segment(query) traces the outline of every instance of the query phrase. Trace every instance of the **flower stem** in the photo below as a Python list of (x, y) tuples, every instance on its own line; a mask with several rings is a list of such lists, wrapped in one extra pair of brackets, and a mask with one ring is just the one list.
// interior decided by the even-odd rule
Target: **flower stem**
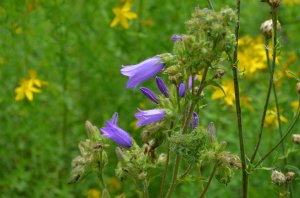
[[(277, 93), (274, 81), (273, 82), (273, 90), (275, 101), (277, 116), (277, 118), (279, 129), (280, 138), (282, 138), (283, 134), (282, 129), (282, 125), (280, 117), (280, 112), (279, 103), (277, 95)], [(271, 70), (270, 60), (268, 46), (269, 43), (267, 39), (266, 38), (265, 47), (266, 55), (267, 59), (267, 63), (269, 70), (270, 72)], [(282, 151), (284, 157), (285, 154), (285, 146), (283, 141), (281, 145), (282, 147)], [(287, 165), (287, 161), (285, 157), (284, 160), (284, 165)]]
[(263, 156), (254, 167), (256, 168), (258, 166), (275, 150), (278, 146), (282, 144), (282, 143), (292, 130), (294, 127), (296, 123), (297, 122), (300, 115), (300, 95), (298, 100), (299, 102), (298, 107), (296, 115), (290, 125), (285, 134), (274, 147)]
[(276, 47), (277, 49), (277, 9), (279, 8), (272, 7), (271, 12), (272, 16), (273, 32), (273, 37), (272, 35), (273, 43), (273, 48), (272, 61), (272, 65), (270, 71), (269, 85), (268, 88), (267, 95), (263, 111), (263, 115), (262, 115), (260, 127), (257, 144), (256, 145), (252, 156), (250, 162), (253, 163), (253, 160), (254, 162), (258, 150), (262, 139), (262, 135), (265, 121), (266, 113), (268, 107), (269, 101), (270, 96), (273, 85), (273, 79), (276, 62), (276, 58), (277, 52)]
[(173, 171), (172, 177), (171, 184), (166, 196), (168, 198), (170, 198), (175, 186), (175, 184), (177, 177), (179, 167), (180, 161), (180, 157), (177, 153), (176, 158), (176, 159)]
[(218, 162), (217, 162), (214, 167), (212, 172), (211, 173), (208, 181), (203, 191), (201, 192), (200, 197), (200, 198), (204, 198), (205, 195), (211, 182), (214, 175), (218, 167)]
[(208, 3), (211, 10), (214, 10), (211, 0), (208, 0)]
[[(159, 197), (162, 198), (163, 196), (165, 183), (166, 181), (166, 177), (168, 169), (170, 157), (170, 149), (168, 144), (167, 153), (167, 157), (163, 173), (163, 175), (160, 187), (160, 192)], [(175, 122), (171, 121), (170, 128), (171, 130), (174, 126), (174, 123)]]
[(179, 176), (179, 179), (183, 179), (190, 171), (192, 167), (192, 164), (189, 164), (187, 168), (182, 175)]
[(234, 52), (234, 54), (232, 62), (233, 66), (232, 68), (233, 74), (235, 98), (236, 108), (237, 121), (239, 138), (240, 149), (240, 153), (242, 166), (242, 174), (243, 198), (247, 198), (248, 184), (248, 174), (246, 170), (247, 168), (245, 153), (244, 143), (243, 136), (242, 117), (240, 101), (240, 94), (239, 87), (237, 62), (238, 58), (238, 40), (239, 36), (240, 16), (240, 0), (237, 0), (236, 3), (238, 19), (235, 29), (236, 44)]

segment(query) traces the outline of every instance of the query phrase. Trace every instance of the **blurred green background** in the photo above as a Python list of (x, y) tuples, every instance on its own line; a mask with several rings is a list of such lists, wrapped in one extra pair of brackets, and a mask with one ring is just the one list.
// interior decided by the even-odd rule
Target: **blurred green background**
[[(129, 22), (129, 29), (124, 29), (120, 25), (111, 29), (110, 24), (114, 17), (112, 8), (122, 6), (122, 1), (104, 0), (75, 1), (57, 0), (1, 0), (0, 5), (0, 125), (0, 197), (86, 197), (91, 189), (99, 189), (99, 183), (95, 175), (89, 175), (82, 183), (71, 185), (67, 183), (70, 175), (71, 161), (79, 152), (76, 144), (87, 137), (84, 126), (85, 119), (100, 127), (104, 125), (104, 121), (110, 118), (114, 112), (119, 112), (121, 126), (139, 140), (141, 130), (134, 127), (136, 107), (154, 108), (138, 91), (125, 89), (127, 78), (120, 74), (121, 65), (135, 64), (147, 58), (166, 52), (171, 52), (173, 43), (170, 38), (173, 33), (185, 33), (185, 23), (190, 17), (195, 6), (207, 7), (207, 0), (191, 0), (179, 1), (137, 0), (133, 1), (131, 10), (137, 14), (138, 18)], [(258, 73), (257, 80), (248, 82), (242, 77), (241, 86), (249, 98), (253, 98), (254, 111), (244, 110), (244, 126), (247, 155), (251, 154), (255, 144), (267, 83), (268, 73)], [(210, 121), (214, 121), (217, 127), (218, 139), (228, 141), (228, 149), (233, 152), (239, 154), (234, 109), (223, 104), (221, 100), (212, 100), (208, 97), (212, 91), (208, 91), (207, 103), (209, 104), (200, 117), (200, 124), (207, 126)], [(280, 10), (279, 18), (283, 27), (281, 33), (281, 46), (283, 60), (287, 60), (287, 52), (292, 52), (299, 58), (300, 39), (299, 34), (300, 25), (299, 4), (291, 6), (283, 4)], [(267, 5), (255, 0), (242, 1), (240, 34), (254, 37), (260, 34), (259, 28), (261, 23), (270, 18), (269, 9)], [(42, 92), (34, 95), (33, 101), (24, 100), (15, 101), (15, 90), (22, 78), (27, 78), (29, 69), (37, 71), (37, 78), (49, 83), (41, 88)], [(270, 171), (260, 171), (250, 177), (249, 197), (276, 197), (278, 190), (271, 182)], [(286, 79), (282, 84), (278, 93), (283, 115), (290, 121), (293, 113), (290, 103), (298, 98), (295, 89), (296, 80)], [(208, 192), (208, 197), (240, 197), (241, 190), (240, 173), (236, 170), (236, 175), (227, 187), (214, 180)], [(125, 186), (114, 179), (114, 169), (105, 168), (105, 180), (109, 182), (109, 188), (113, 196), (121, 194), (126, 185), (133, 189), (129, 181)], [(279, 137), (277, 128), (265, 130), (260, 155), (266, 152), (276, 141)], [(197, 197), (200, 193), (200, 188), (192, 182), (182, 186), (177, 192), (178, 197)], [(219, 1), (212, 0), (216, 11), (225, 6), (234, 7), (235, 0)], [(275, 160), (280, 154), (280, 148), (265, 165), (271, 167), (282, 168), (282, 163)], [(296, 166), (300, 163), (299, 150), (289, 156), (289, 164)], [(115, 167), (116, 161), (114, 152), (115, 144), (111, 144), (109, 156), (109, 167)], [(299, 180), (295, 180), (293, 187), (295, 195), (300, 194)], [(299, 75), (299, 59), (290, 67)], [(150, 80), (143, 85), (155, 88), (154, 80)], [(155, 194), (158, 183), (149, 191)], [(299, 123), (293, 132), (300, 132)], [(288, 138), (290, 148), (296, 148)], [(131, 192), (126, 197), (137, 196)]]

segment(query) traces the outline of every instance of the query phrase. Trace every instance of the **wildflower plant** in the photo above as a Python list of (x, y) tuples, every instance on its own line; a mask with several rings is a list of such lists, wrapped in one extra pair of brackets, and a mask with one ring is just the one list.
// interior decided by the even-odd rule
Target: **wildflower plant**
[[(273, 78), (276, 61), (277, 40), (273, 24), (273, 34), (268, 33), (267, 39), (273, 38), (273, 54), (271, 58), (265, 55), (264, 48), (259, 48), (260, 55), (265, 57), (262, 62), (253, 61), (248, 64), (260, 65), (255, 69), (269, 68), (270, 78), (266, 102), (263, 112), (262, 121), (257, 144), (251, 157), (247, 161), (243, 143), (243, 137), (240, 102), (243, 101), (243, 97), (239, 95), (238, 74), (239, 69), (237, 52), (238, 46), (239, 8), (238, 3), (238, 11), (228, 8), (223, 8), (219, 11), (206, 8), (197, 8), (193, 11), (191, 19), (186, 22), (187, 30), (185, 34), (174, 34), (170, 40), (174, 45), (171, 53), (161, 53), (134, 65), (122, 66), (120, 73), (128, 78), (126, 87), (135, 89), (139, 87), (140, 93), (153, 102), (153, 107), (149, 109), (139, 109), (134, 115), (137, 120), (136, 126), (142, 127), (142, 144), (134, 140), (130, 133), (120, 128), (117, 123), (119, 114), (114, 114), (111, 120), (106, 121), (106, 126), (99, 129), (87, 121), (87, 129), (89, 133), (89, 139), (79, 144), (81, 155), (74, 159), (72, 164), (73, 170), (70, 182), (77, 182), (89, 171), (94, 171), (98, 174), (104, 193), (108, 193), (103, 176), (104, 167), (107, 163), (107, 157), (105, 149), (109, 146), (109, 139), (120, 145), (115, 148), (118, 161), (115, 171), (117, 176), (121, 181), (132, 180), (136, 186), (136, 193), (141, 197), (154, 197), (148, 193), (152, 182), (157, 176), (152, 174), (154, 170), (162, 170), (160, 188), (155, 196), (164, 197), (171, 197), (178, 182), (183, 181), (189, 175), (196, 177), (195, 169), (209, 168), (213, 170), (207, 178), (206, 183), (203, 188), (199, 190), (200, 197), (204, 197), (214, 177), (221, 183), (226, 185), (231, 181), (236, 169), (242, 170), (243, 182), (243, 197), (247, 197), (248, 175), (258, 169), (263, 161), (283, 142), (294, 126), (299, 116), (299, 107), (293, 120), (287, 132), (281, 136), (279, 143), (256, 163), (255, 158), (260, 144), (262, 131), (265, 123), (272, 122), (276, 123), (280, 126), (282, 122), (288, 121), (280, 114), (278, 107), (272, 113), (273, 117), (269, 117), (267, 112), (270, 95), (274, 83)], [(239, 139), (241, 152), (239, 156), (227, 150), (227, 143), (219, 139), (218, 133), (228, 133), (228, 131), (217, 131), (214, 122), (206, 123), (201, 122), (206, 110), (207, 92), (211, 86), (219, 89), (211, 97), (216, 100), (223, 94), (228, 94), (224, 102), (231, 106), (236, 105)], [(226, 74), (219, 66), (228, 64), (233, 73), (233, 80), (225, 80), (222, 86), (220, 80)], [(280, 4), (279, 0), (268, 1), (272, 11), (272, 21), (277, 21), (277, 9)], [(156, 93), (147, 87), (140, 87), (145, 81), (155, 81), (160, 94)], [(186, 170), (181, 174), (180, 164), (187, 164)], [(277, 184), (287, 181), (284, 175), (279, 177), (285, 181), (276, 179)], [(168, 177), (169, 170), (173, 164), (172, 177)], [(278, 173), (273, 171), (272, 178)], [(296, 89), (300, 90), (299, 83)], [(249, 69), (250, 73), (255, 71)]]

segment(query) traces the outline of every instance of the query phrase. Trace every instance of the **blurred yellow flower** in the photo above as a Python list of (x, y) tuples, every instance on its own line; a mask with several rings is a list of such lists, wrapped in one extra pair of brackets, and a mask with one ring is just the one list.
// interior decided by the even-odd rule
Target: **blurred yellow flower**
[(260, 35), (255, 38), (251, 38), (251, 37), (247, 35), (248, 36), (241, 37), (238, 42), (239, 48), (238, 58), (239, 62), (239, 66), (240, 70), (246, 74), (250, 73), (250, 74), (255, 72), (258, 70), (262, 70), (267, 68), (266, 61), (265, 49), (263, 41), (263, 39)]
[(89, 191), (88, 189), (87, 198), (101, 198), (101, 192), (99, 190), (95, 189), (90, 189)]
[(282, 0), (282, 4), (286, 5), (291, 7), (292, 6), (299, 4), (300, 4), (300, 0)]
[(119, 23), (121, 23), (122, 27), (125, 27), (123, 28), (128, 29), (129, 25), (128, 24), (128, 18), (129, 20), (137, 18), (137, 14), (133, 12), (130, 11), (131, 5), (130, 1), (126, 1), (123, 7), (122, 8), (116, 7), (118, 8), (113, 8), (113, 10), (112, 10), (115, 15), (115, 17), (109, 26), (114, 27)]
[(119, 180), (115, 177), (111, 177), (109, 180), (109, 191), (112, 192), (120, 191), (122, 187), (122, 185)]
[(37, 93), (41, 92), (40, 90), (35, 87), (34, 86), (32, 81), (30, 80), (22, 80), (21, 79), (20, 86), (15, 89), (16, 96), (15, 99), (16, 101), (23, 100), (26, 96), (28, 100), (31, 101), (33, 100), (33, 93)]
[(34, 100), (33, 99), (33, 93), (40, 93), (41, 91), (39, 88), (43, 85), (47, 85), (47, 82), (42, 81), (36, 78), (36, 73), (34, 70), (30, 70), (29, 73), (29, 79), (22, 79), (20, 82), (20, 86), (15, 89), (16, 97), (15, 95), (15, 100), (17, 101), (22, 100), (26, 98), (30, 101)]
[[(278, 126), (279, 124), (277, 118), (277, 113), (276, 109), (268, 109), (266, 113), (265, 123), (266, 127), (271, 128), (275, 125)], [(287, 118), (282, 115), (280, 115), (280, 118), (281, 122), (287, 123), (288, 122)]]
[[(235, 102), (235, 98), (234, 85), (232, 80), (228, 80), (223, 81), (221, 85), (224, 91), (224, 92), (219, 88), (212, 94), (211, 98), (214, 100), (218, 99), (223, 98), (224, 101), (226, 105), (231, 106), (233, 106)], [(241, 96), (240, 100), (242, 105), (246, 108), (252, 111), (254, 110), (251, 104), (251, 100), (250, 98), (245, 96)], [(225, 91), (225, 96), (224, 94)]]
[(290, 104), (290, 105), (292, 108), (293, 112), (296, 112), (299, 104), (298, 100), (294, 100), (296, 101), (292, 101)]

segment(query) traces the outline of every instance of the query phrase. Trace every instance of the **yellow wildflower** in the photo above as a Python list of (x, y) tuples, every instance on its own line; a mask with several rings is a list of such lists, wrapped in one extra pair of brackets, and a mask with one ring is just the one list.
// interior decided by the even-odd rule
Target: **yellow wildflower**
[(286, 5), (291, 7), (296, 5), (299, 4), (300, 4), (300, 0), (282, 0), (282, 4)]
[(89, 191), (88, 189), (87, 198), (101, 198), (101, 192), (99, 190), (95, 189), (90, 189)]
[(266, 69), (267, 66), (266, 63), (265, 46), (264, 48), (263, 37), (259, 36), (255, 38), (251, 38), (250, 36), (244, 36), (239, 39), (239, 51), (238, 55), (239, 65), (240, 70), (245, 72), (245, 74), (257, 72), (255, 71), (260, 70)]
[(293, 111), (296, 112), (299, 104), (298, 100), (294, 101), (293, 100), (290, 104), (290, 106), (291, 106)]
[(41, 92), (40, 90), (35, 87), (34, 86), (32, 81), (30, 80), (22, 80), (21, 79), (20, 86), (15, 89), (16, 96), (15, 99), (16, 101), (23, 100), (26, 96), (28, 100), (31, 101), (33, 100), (33, 93), (37, 93)]
[[(224, 91), (224, 92), (219, 88), (213, 93), (211, 97), (213, 100), (221, 98), (223, 98), (224, 101), (226, 105), (231, 106), (233, 106), (235, 103), (235, 97), (234, 86), (233, 81), (226, 79), (221, 85)], [(252, 111), (254, 110), (251, 104), (251, 100), (249, 97), (243, 96), (240, 99), (242, 105), (246, 108)], [(225, 91), (225, 96), (224, 94)]]
[[(279, 124), (277, 118), (277, 113), (276, 109), (268, 109), (266, 113), (265, 123), (266, 127), (271, 128), (275, 125), (278, 126)], [(281, 122), (287, 123), (288, 122), (287, 118), (281, 115), (280, 114), (280, 118)]]
[(39, 88), (43, 85), (47, 85), (47, 82), (42, 81), (38, 79), (37, 80), (36, 73), (34, 70), (30, 70), (29, 73), (29, 77), (31, 78), (24, 80), (24, 79), (20, 81), (20, 86), (15, 89), (16, 97), (15, 95), (15, 100), (17, 101), (22, 100), (26, 97), (29, 101), (32, 101), (33, 99), (33, 93), (40, 93), (41, 91)]
[(111, 177), (109, 180), (109, 191), (112, 192), (120, 191), (122, 187), (122, 185), (119, 180), (115, 177)]
[(115, 17), (109, 26), (114, 27), (119, 23), (121, 23), (122, 27), (125, 27), (123, 28), (128, 29), (129, 25), (128, 24), (128, 18), (129, 20), (137, 18), (137, 14), (133, 12), (130, 11), (131, 3), (128, 1), (126, 1), (126, 2), (122, 8), (116, 7), (118, 8), (113, 8), (113, 10), (112, 10), (115, 15)]

